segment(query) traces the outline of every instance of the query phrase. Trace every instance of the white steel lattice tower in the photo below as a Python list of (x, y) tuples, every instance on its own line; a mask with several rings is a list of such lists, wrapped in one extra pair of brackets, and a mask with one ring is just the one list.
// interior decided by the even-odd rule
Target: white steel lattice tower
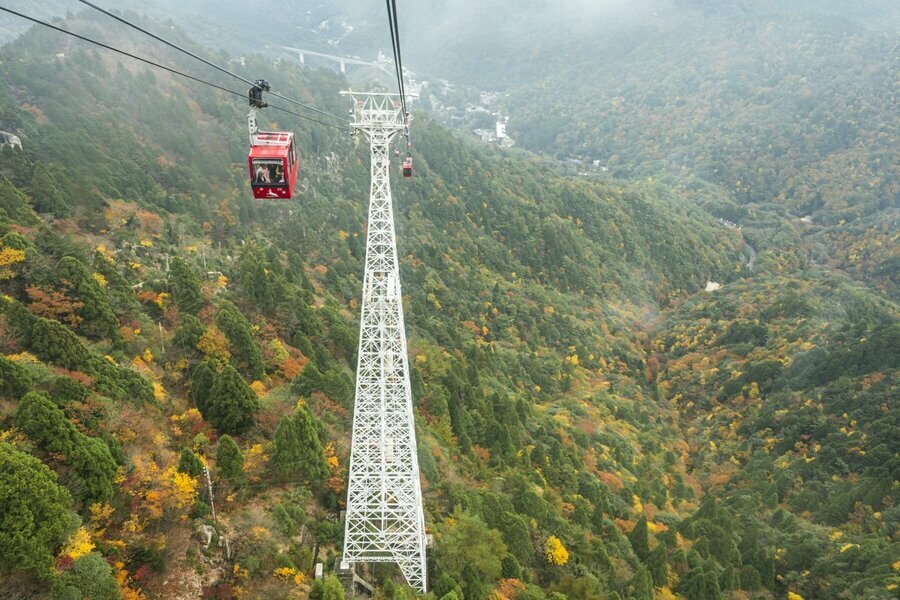
[(390, 171), (389, 144), (405, 127), (397, 95), (347, 92), (354, 102), (354, 128), (369, 138), (371, 154), (371, 182), (354, 411), (342, 566), (349, 569), (353, 563), (394, 562), (398, 564), (408, 584), (424, 593), (426, 589), (426, 542), (409, 375), (407, 351), (389, 177)]

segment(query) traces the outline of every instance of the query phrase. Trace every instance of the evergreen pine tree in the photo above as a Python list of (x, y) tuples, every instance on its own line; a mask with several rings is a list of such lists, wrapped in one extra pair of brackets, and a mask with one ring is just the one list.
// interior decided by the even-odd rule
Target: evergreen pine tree
[(461, 582), (461, 586), (463, 589), (465, 598), (485, 598), (487, 595), (487, 587), (484, 582), (479, 573), (473, 566), (466, 564), (462, 569), (460, 574)]
[(761, 553), (759, 564), (757, 565), (762, 585), (769, 589), (773, 589), (775, 582), (775, 572), (774, 557), (770, 554)]
[(243, 471), (244, 459), (240, 449), (231, 436), (225, 435), (219, 439), (216, 454), (216, 463), (218, 468), (219, 476), (230, 481), (238, 481), (243, 475)]
[(34, 169), (29, 186), (29, 191), (36, 211), (43, 213), (49, 213), (58, 218), (67, 216), (71, 213), (71, 209), (52, 174), (43, 163), (37, 163)]
[(196, 408), (203, 414), (207, 415), (207, 402), (217, 375), (214, 364), (209, 361), (204, 361), (197, 365), (193, 371), (191, 381), (191, 397)]
[(27, 370), (19, 364), (9, 359), (4, 356), (0, 356), (0, 395), (10, 398), (17, 398), (29, 391), (32, 387), (32, 380)]
[(192, 477), (198, 477), (203, 471), (203, 464), (199, 457), (189, 448), (185, 446), (181, 453), (177, 470), (182, 473), (188, 474)]
[(438, 597), (441, 598), (454, 593), (458, 598), (462, 599), (463, 596), (461, 588), (457, 582), (451, 575), (444, 571), (436, 580), (433, 584), (432, 592)]
[(254, 422), (254, 414), (259, 408), (259, 401), (255, 393), (232, 365), (225, 365), (221, 372), (216, 374), (206, 402), (206, 411), (203, 416), (217, 429), (224, 432), (239, 434), (250, 428)]
[(191, 267), (180, 257), (175, 256), (172, 260), (170, 266), (169, 279), (176, 307), (182, 314), (195, 314), (203, 307), (205, 300), (202, 292), (200, 279)]
[(73, 473), (67, 484), (78, 499), (87, 501), (98, 500), (106, 500), (112, 497), (114, 491), (112, 484), (116, 474), (116, 464), (107, 445), (102, 440), (84, 435), (68, 420), (62, 410), (43, 393), (29, 392), (20, 401), (15, 414), (16, 423), (39, 447), (48, 452), (55, 452), (64, 455), (66, 461), (73, 469)]
[(718, 582), (718, 578), (715, 572), (709, 571), (705, 573), (703, 580), (703, 593), (702, 600), (723, 600), (723, 595)]
[(719, 574), (718, 579), (719, 586), (722, 591), (730, 591), (738, 588), (738, 578), (734, 567), (729, 565)]
[(501, 577), (509, 579), (519, 579), (522, 575), (522, 570), (520, 564), (511, 553), (502, 559), (501, 564)]
[(292, 381), (291, 386), (292, 391), (300, 396), (308, 397), (315, 391), (321, 390), (324, 378), (313, 359), (310, 358), (304, 367), (303, 371)]
[(594, 555), (596, 563), (603, 569), (608, 569), (612, 567), (612, 563), (609, 557), (605, 544), (602, 539), (602, 538), (598, 537), (593, 540), (592, 547), (592, 551)]
[(67, 255), (59, 261), (57, 268), (57, 276), (69, 288), (74, 299), (83, 303), (77, 312), (85, 320), (78, 329), (85, 335), (96, 338), (105, 337), (114, 341), (120, 341), (118, 330), (119, 322), (113, 311), (106, 293), (84, 264), (76, 258)]
[(655, 587), (662, 587), (668, 585), (668, 567), (666, 549), (663, 544), (659, 544), (649, 555), (646, 562), (647, 567)]
[(638, 566), (632, 579), (630, 585), (632, 592), (631, 597), (635, 600), (653, 600), (653, 582), (649, 572), (644, 566)]
[(328, 472), (323, 449), (312, 417), (305, 406), (298, 406), (293, 415), (284, 417), (279, 422), (274, 435), (274, 451), (272, 455), (272, 464), (282, 478), (297, 478), (307, 481), (316, 481), (324, 479)]
[(230, 302), (224, 301), (221, 306), (216, 316), (216, 324), (228, 339), (231, 348), (234, 365), (239, 371), (251, 380), (258, 380), (264, 375), (264, 367), (259, 346), (252, 335), (250, 323), (237, 307)]
[(649, 546), (647, 520), (643, 514), (637, 522), (633, 530), (629, 535), (629, 540), (636, 555), (643, 561), (647, 558), (650, 552)]
[(77, 517), (70, 509), (72, 500), (67, 490), (58, 484), (56, 474), (34, 456), (20, 451), (7, 442), (0, 440), (0, 510), (0, 576), (5, 576), (15, 572), (30, 571), (41, 574), (50, 574), (57, 550), (78, 523)]
[(740, 588), (752, 592), (757, 590), (762, 587), (761, 579), (758, 570), (752, 565), (747, 564), (742, 568), (740, 576)]
[(262, 312), (269, 312), (274, 308), (277, 296), (275, 285), (275, 275), (270, 267), (262, 248), (257, 244), (251, 242), (245, 246), (237, 263), (237, 283), (246, 293), (253, 302), (258, 310)]
[(194, 316), (189, 314), (182, 314), (181, 321), (172, 339), (173, 344), (189, 355), (197, 354), (197, 346), (206, 330), (202, 322)]

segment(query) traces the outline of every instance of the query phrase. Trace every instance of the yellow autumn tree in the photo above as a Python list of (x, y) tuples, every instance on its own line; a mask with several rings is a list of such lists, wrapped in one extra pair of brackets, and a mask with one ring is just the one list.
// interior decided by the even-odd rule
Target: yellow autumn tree
[(176, 508), (191, 507), (196, 502), (198, 495), (198, 483), (197, 479), (187, 474), (177, 471), (175, 467), (171, 467), (164, 472), (164, 486), (166, 491), (171, 497)]
[(228, 346), (228, 342), (223, 333), (213, 324), (204, 333), (197, 344), (197, 348), (207, 357), (223, 362), (227, 362), (231, 356)]
[(7, 247), (0, 249), (0, 280), (12, 279), (16, 274), (16, 265), (25, 261), (25, 251)]
[(550, 536), (545, 543), (545, 554), (549, 563), (559, 566), (564, 565), (569, 561), (569, 553), (562, 543), (560, 539), (555, 536)]
[(72, 535), (67, 543), (60, 553), (60, 556), (68, 556), (72, 559), (75, 560), (90, 553), (95, 547), (91, 540), (91, 534), (83, 527), (79, 527)]

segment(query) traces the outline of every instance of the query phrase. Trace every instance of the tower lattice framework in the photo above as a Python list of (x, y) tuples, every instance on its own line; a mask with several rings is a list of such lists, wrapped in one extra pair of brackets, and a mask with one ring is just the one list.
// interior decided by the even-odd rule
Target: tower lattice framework
[(390, 186), (390, 141), (406, 127), (396, 94), (348, 93), (354, 102), (354, 128), (369, 138), (371, 158), (371, 182), (354, 411), (342, 567), (351, 568), (354, 563), (397, 562), (409, 586), (426, 591), (426, 543), (401, 292)]

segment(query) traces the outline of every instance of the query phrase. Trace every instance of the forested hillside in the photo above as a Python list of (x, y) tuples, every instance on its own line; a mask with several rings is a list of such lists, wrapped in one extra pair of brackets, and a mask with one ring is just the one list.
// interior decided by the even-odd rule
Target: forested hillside
[[(430, 597), (455, 600), (796, 598), (891, 598), (897, 587), (897, 531), (897, 306), (841, 274), (808, 265), (815, 249), (794, 242), (804, 235), (777, 211), (759, 210), (756, 229), (745, 233), (721, 224), (695, 200), (719, 200), (697, 185), (694, 199), (661, 183), (567, 178), (552, 164), (524, 152), (502, 153), (460, 140), (419, 113), (416, 120), (416, 178), (393, 184), (427, 525), (436, 542), (429, 554)], [(368, 191), (368, 150), (341, 131), (268, 110), (266, 116), (298, 136), (303, 176), (300, 200), (278, 205), (251, 201), (246, 179), (246, 108), (243, 101), (74, 43), (40, 29), (1, 49), (0, 129), (20, 131), (24, 150), (0, 149), (0, 473), (0, 598), (341, 598), (336, 580), (311, 581), (315, 561), (331, 571), (340, 552)], [(341, 78), (252, 56), (237, 60), (219, 52), (215, 59), (320, 108), (342, 113)], [(150, 52), (103, 22), (81, 16), (65, 23), (133, 51)], [(365, 574), (378, 585), (377, 598), (413, 598), (394, 570), (381, 566)], [(210, 470), (216, 511), (213, 519), (203, 468)], [(747, 267), (748, 240), (760, 249), (753, 271)], [(717, 295), (701, 292), (709, 279), (726, 285)], [(150, 54), (196, 73), (173, 54)]]
[(699, 180), (716, 186), (717, 202), (704, 202), (715, 214), (753, 228), (758, 210), (777, 206), (786, 220), (804, 219), (807, 242), (819, 249), (817, 259), (870, 283), (896, 300), (898, 295), (897, 232), (900, 185), (896, 148), (898, 141), (896, 110), (897, 30), (827, 12), (751, 8), (736, 11), (716, 6), (687, 7), (687, 16), (644, 25), (645, 29), (585, 43), (569, 56), (566, 66), (556, 65), (534, 83), (516, 88), (507, 102), (510, 132), (521, 144), (540, 151), (595, 160), (612, 175), (623, 177), (664, 177), (691, 190)]

